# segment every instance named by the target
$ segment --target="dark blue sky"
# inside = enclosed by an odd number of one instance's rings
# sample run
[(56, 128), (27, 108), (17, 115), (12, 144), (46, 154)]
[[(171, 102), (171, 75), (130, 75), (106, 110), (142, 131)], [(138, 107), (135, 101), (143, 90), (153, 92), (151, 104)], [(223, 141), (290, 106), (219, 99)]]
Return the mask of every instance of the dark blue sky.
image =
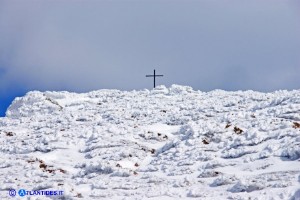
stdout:
[(125, 90), (152, 88), (152, 80), (144, 77), (155, 69), (165, 75), (156, 82), (163, 85), (179, 84), (188, 85), (200, 90), (207, 91), (215, 89), (272, 91), (280, 89), (299, 89), (300, 81), (300, 8), (297, 0), (256, 0), (250, 1), (240, 0), (158, 1), (29, 1), (0, 0), (0, 116), (4, 115), (5, 110), (15, 96), (20, 96), (31, 90), (64, 90), (82, 92), (105, 88), (113, 88)]

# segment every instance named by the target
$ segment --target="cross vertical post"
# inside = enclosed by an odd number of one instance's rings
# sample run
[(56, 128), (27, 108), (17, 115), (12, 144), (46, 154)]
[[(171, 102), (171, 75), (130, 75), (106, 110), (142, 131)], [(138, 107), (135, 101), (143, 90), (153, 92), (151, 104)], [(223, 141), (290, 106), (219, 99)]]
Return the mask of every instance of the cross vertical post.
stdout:
[(154, 86), (155, 89), (156, 85), (156, 77), (161, 77), (164, 75), (156, 75), (156, 72), (154, 68), (154, 75), (146, 75), (146, 77), (153, 77), (154, 83), (153, 87)]
[(156, 80), (156, 76), (155, 69), (154, 70), (154, 89), (156, 86), (156, 82), (155, 84)]

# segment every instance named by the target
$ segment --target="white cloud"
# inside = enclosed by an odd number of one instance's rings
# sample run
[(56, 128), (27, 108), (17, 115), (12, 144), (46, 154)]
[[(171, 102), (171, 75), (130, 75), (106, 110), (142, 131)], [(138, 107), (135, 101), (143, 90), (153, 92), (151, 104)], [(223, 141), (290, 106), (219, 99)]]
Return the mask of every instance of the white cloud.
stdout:
[(157, 82), (169, 85), (175, 83), (191, 85), (196, 89), (208, 90), (216, 88), (229, 89), (244, 89), (271, 90), (283, 88), (291, 89), (299, 86), (299, 75), (300, 31), (299, 16), (289, 3), (280, 1), (265, 2), (255, 1), (250, 3), (235, 1), (229, 5), (227, 1), (218, 2), (204, 1), (185, 3), (181, 1), (176, 2), (156, 1), (141, 2), (103, 1), (28, 1), (24, 2), (8, 1), (1, 1), (0, 12), (0, 64), (5, 71), (0, 77), (0, 91), (15, 84), (27, 89), (54, 90), (66, 89), (76, 91), (84, 91), (101, 88), (136, 89), (152, 86), (151, 80), (144, 78), (145, 73), (151, 73), (154, 67), (166, 76)]

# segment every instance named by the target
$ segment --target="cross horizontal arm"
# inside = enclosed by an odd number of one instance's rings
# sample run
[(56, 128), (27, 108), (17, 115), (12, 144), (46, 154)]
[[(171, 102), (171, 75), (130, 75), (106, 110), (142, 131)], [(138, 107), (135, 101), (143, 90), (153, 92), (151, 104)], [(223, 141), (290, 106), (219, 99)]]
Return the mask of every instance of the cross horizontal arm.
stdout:
[[(154, 77), (154, 75), (146, 75), (146, 77)], [(158, 76), (161, 77), (164, 75), (155, 75), (156, 78)]]

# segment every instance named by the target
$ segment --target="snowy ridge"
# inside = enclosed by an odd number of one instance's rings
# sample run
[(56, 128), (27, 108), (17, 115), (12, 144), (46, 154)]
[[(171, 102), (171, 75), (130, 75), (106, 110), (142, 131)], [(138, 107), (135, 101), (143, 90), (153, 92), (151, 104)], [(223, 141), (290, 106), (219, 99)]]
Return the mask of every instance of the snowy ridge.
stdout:
[[(160, 86), (152, 90), (131, 91), (103, 90), (80, 94), (65, 92), (29, 92), (24, 97), (16, 98), (7, 111), (5, 118), (0, 118), (0, 183), (0, 199), (10, 199), (8, 192), (9, 188), (32, 190), (50, 189), (64, 191), (64, 199), (235, 199), (300, 199), (300, 90), (265, 93), (250, 91), (229, 92), (218, 90), (208, 92), (194, 91), (191, 87), (174, 85), (169, 88)], [(38, 197), (31, 196), (31, 199), (58, 199), (58, 196)]]

